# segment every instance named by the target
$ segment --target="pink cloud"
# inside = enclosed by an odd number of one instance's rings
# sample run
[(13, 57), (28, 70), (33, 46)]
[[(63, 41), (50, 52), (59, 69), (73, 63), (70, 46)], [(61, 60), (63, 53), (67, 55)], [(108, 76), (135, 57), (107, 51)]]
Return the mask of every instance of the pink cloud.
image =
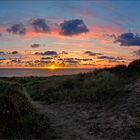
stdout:
[[(26, 28), (26, 33), (23, 37), (22, 35), (22, 39), (32, 39), (38, 37), (48, 37), (48, 36), (53, 38), (56, 39), (72, 39), (70, 38), (75, 39), (85, 40), (90, 39), (98, 39), (103, 43), (109, 42), (109, 41), (105, 39), (105, 35), (107, 34), (111, 35), (112, 34), (118, 34), (122, 32), (123, 30), (122, 28), (115, 26), (107, 26), (92, 24), (86, 24), (88, 29), (89, 29), (89, 32), (78, 34), (70, 36), (64, 36), (60, 34), (60, 28), (61, 27), (57, 26), (62, 22), (61, 19), (57, 18), (54, 19), (57, 20), (58, 25), (49, 21), (47, 22), (51, 30), (49, 31), (51, 32), (36, 32), (29, 23), (32, 20), (28, 21), (28, 23), (24, 24)], [(7, 31), (8, 26), (4, 25), (6, 26), (1, 25), (0, 28), (0, 33), (10, 34)], [(84, 14), (90, 14), (90, 12), (84, 12)]]
[(124, 30), (122, 29), (117, 27), (109, 26), (103, 27), (95, 25), (91, 25), (93, 26), (87, 27), (89, 28), (89, 32), (80, 34), (79, 35), (67, 36), (63, 36), (59, 34), (60, 30), (59, 27), (55, 26), (52, 26), (51, 28), (51, 32), (45, 33), (40, 33), (36, 32), (30, 27), (28, 27), (28, 31), (26, 35), (26, 37), (32, 38), (42, 36), (50, 36), (55, 38), (64, 39), (70, 38), (83, 39), (99, 39), (104, 38), (105, 34), (115, 34), (113, 33), (117, 34), (122, 32)]

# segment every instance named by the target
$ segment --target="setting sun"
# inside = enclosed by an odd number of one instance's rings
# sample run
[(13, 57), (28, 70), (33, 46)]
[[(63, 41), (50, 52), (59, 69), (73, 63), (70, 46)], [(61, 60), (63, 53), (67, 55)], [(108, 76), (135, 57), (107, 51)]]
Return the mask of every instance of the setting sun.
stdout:
[(53, 70), (57, 68), (55, 65), (52, 65), (47, 67), (48, 69), (52, 69)]

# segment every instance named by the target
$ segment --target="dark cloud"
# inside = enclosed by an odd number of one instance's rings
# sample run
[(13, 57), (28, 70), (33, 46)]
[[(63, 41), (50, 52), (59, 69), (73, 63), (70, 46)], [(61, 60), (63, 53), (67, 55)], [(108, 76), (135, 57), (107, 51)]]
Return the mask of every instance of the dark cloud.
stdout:
[(77, 64), (75, 63), (80, 63), (82, 61), (92, 61), (94, 59), (86, 58), (64, 58), (63, 61), (65, 62), (74, 63)]
[(25, 35), (26, 33), (26, 29), (23, 24), (15, 24), (6, 30), (10, 33), (21, 35)]
[(100, 56), (97, 58), (102, 59), (117, 59), (115, 57), (109, 56)]
[(131, 33), (122, 33), (124, 34), (119, 35), (121, 36), (115, 37), (115, 41), (113, 42), (117, 43), (120, 43), (121, 46), (140, 46), (140, 37), (138, 33), (137, 34)]
[(49, 32), (50, 30), (49, 26), (48, 25), (45, 20), (46, 19), (43, 19), (39, 18), (41, 19), (37, 18), (39, 19), (34, 19), (31, 23), (31, 25), (36, 32)]
[(4, 55), (5, 53), (6, 52), (0, 51), (0, 55)]
[(86, 54), (90, 56), (92, 56), (103, 55), (100, 53), (95, 53), (90, 51), (87, 51), (83, 53)]
[(74, 20), (70, 20), (64, 21), (64, 22), (60, 24), (60, 28), (61, 28), (60, 34), (66, 36), (70, 36), (83, 33), (89, 32), (89, 30), (83, 21), (84, 20), (78, 19), (72, 19)]
[(41, 62), (39, 60), (35, 60), (34, 62), (35, 64), (39, 64)]
[(94, 60), (89, 58), (86, 58), (82, 59), (82, 61), (90, 61)]
[(75, 64), (79, 64), (79, 61), (73, 60), (68, 60), (64, 62), (67, 62), (65, 63)]
[(10, 61), (16, 63), (21, 63), (21, 60), (19, 59), (14, 59)]
[(53, 62), (48, 60), (48, 61), (41, 60), (40, 63), (41, 64), (53, 64)]
[(121, 61), (125, 59), (121, 57), (106, 56), (99, 56), (98, 59), (103, 59), (113, 61), (120, 61), (121, 59)]
[(116, 38), (116, 35), (114, 34), (109, 35), (111, 34), (105, 34), (106, 37), (112, 38)]
[(57, 55), (57, 52), (55, 51), (46, 51), (46, 53), (45, 51), (43, 55)]
[(140, 56), (140, 50), (135, 51), (133, 52), (136, 56)]
[(41, 46), (40, 44), (31, 44), (30, 47), (33, 48), (37, 48)]
[(40, 59), (45, 60), (50, 60), (54, 58), (52, 57), (43, 57)]
[(4, 58), (0, 58), (0, 60), (7, 60)]
[(18, 54), (18, 51), (13, 51), (12, 54)]
[(81, 61), (77, 58), (65, 58), (62, 60), (66, 63), (73, 64), (79, 64), (79, 61)]
[(75, 58), (64, 58), (65, 61), (70, 60), (75, 60)]
[(36, 52), (33, 54), (38, 55), (43, 55), (45, 53), (40, 52)]
[(2, 33), (0, 33), (0, 38), (2, 35)]
[(61, 54), (68, 54), (68, 52), (64, 51), (63, 50)]

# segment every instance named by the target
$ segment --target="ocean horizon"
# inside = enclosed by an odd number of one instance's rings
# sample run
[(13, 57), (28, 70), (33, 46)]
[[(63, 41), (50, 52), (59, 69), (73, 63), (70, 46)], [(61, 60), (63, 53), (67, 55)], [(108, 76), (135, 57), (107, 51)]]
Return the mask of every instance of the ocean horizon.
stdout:
[(85, 73), (93, 71), (95, 69), (91, 68), (87, 69), (88, 68), (83, 69), (85, 68), (80, 69), (82, 68), (75, 68), (59, 69), (47, 69), (43, 68), (45, 69), (41, 68), (0, 68), (0, 77), (27, 77), (34, 76), (41, 77), (45, 77), (57, 75), (70, 75), (74, 74)]

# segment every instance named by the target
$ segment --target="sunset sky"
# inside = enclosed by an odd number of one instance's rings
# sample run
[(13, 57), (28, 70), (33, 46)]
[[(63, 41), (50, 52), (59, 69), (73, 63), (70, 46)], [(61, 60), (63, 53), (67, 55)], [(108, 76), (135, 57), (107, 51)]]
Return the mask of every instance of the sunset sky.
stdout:
[(108, 67), (120, 64), (127, 64), (134, 59), (139, 58), (140, 54), (140, 20), (139, 16), (140, 10), (140, 1), (128, 0), (70, 0), (72, 1), (64, 0), (16, 0), (1, 0), (0, 3), (0, 67), (53, 67), (51, 66), (68, 68), (71, 67), (85, 68), (96, 67)]

